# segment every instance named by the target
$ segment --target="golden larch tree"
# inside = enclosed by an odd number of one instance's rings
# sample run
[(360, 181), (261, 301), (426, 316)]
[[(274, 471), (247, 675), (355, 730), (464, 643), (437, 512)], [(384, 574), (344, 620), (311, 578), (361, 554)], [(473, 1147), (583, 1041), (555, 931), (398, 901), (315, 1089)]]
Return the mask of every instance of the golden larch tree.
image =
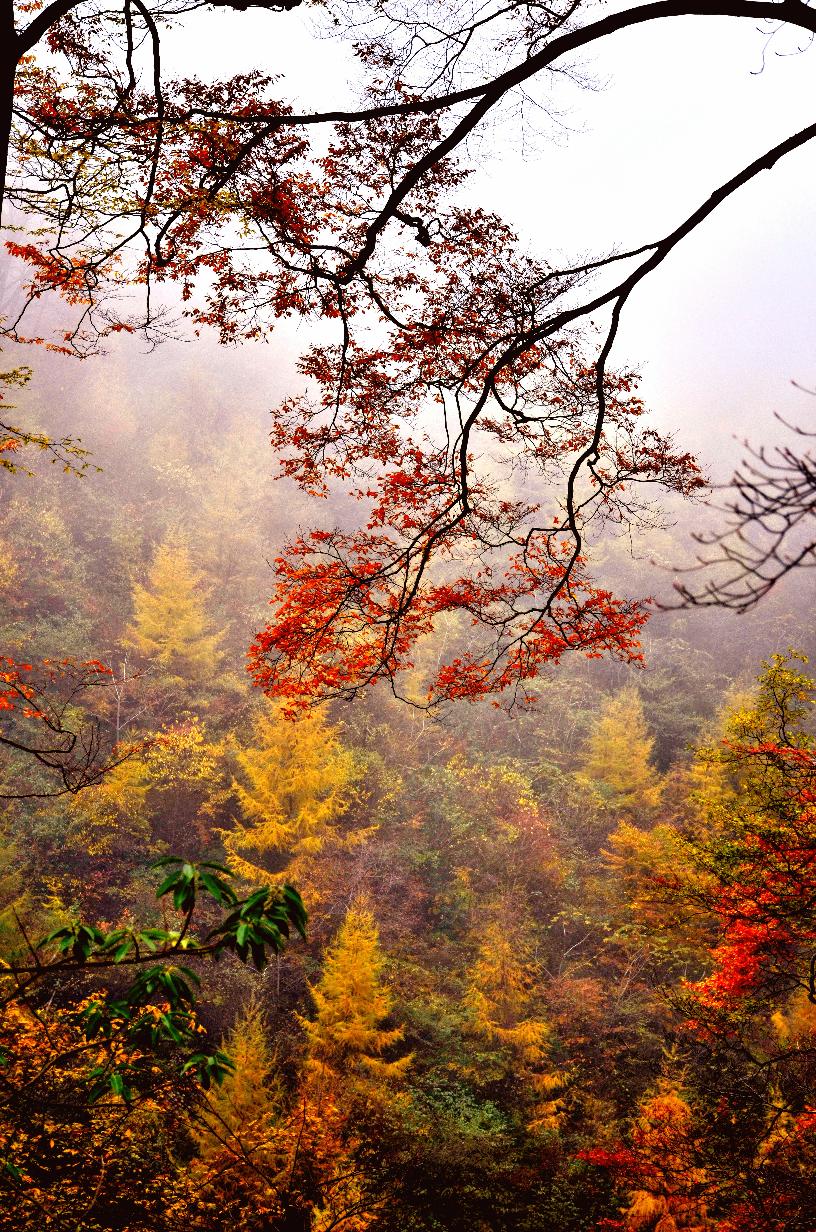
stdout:
[(206, 1160), (230, 1152), (238, 1159), (250, 1153), (256, 1161), (271, 1149), (280, 1150), (280, 1132), (275, 1127), (280, 1118), (283, 1095), (275, 1074), (275, 1056), (269, 1041), (267, 1024), (259, 1001), (255, 997), (245, 1006), (225, 1041), (224, 1047), (234, 1066), (221, 1085), (212, 1087), (196, 1119), (193, 1134), (201, 1157)]
[(372, 913), (363, 902), (358, 901), (350, 907), (335, 939), (326, 951), (321, 979), (310, 990), (316, 1013), (312, 1020), (300, 1019), (307, 1035), (308, 1063), (311, 1073), (321, 1079), (325, 1076), (364, 1090), (367, 1095), (374, 1095), (402, 1077), (410, 1064), (410, 1056), (394, 1061), (385, 1060), (382, 1055), (403, 1038), (403, 1028), (383, 1026), (392, 1010), (392, 996), (383, 981), (384, 957), (379, 944), (379, 932)]
[(657, 1090), (642, 1103), (632, 1139), (642, 1164), (639, 1187), (631, 1192), (629, 1203), (624, 1213), (623, 1227), (629, 1232), (701, 1232), (714, 1226), (709, 1219), (704, 1195), (709, 1186), (706, 1172), (696, 1165), (692, 1111), (686, 1099), (666, 1077), (658, 1081)]
[(244, 821), (222, 835), (229, 868), (251, 882), (273, 884), (295, 875), (302, 879), (305, 865), (327, 845), (348, 846), (360, 841), (372, 831), (358, 828), (342, 833), (337, 824), (350, 807), (355, 769), (352, 754), (341, 746), (336, 729), (327, 724), (322, 713), (316, 710), (293, 722), (283, 718), (279, 705), (265, 701), (254, 723), (254, 744), (238, 753), (239, 777), (233, 784)]
[(167, 681), (191, 689), (201, 688), (212, 683), (220, 668), (219, 635), (214, 629), (207, 615), (202, 590), (202, 576), (193, 566), (188, 549), (182, 544), (165, 540), (156, 550), (145, 585), (135, 585), (133, 621), (124, 639), (140, 658), (157, 666)]
[(639, 693), (634, 687), (627, 687), (605, 702), (586, 744), (579, 777), (596, 786), (615, 811), (635, 816), (652, 811), (659, 802), (661, 791), (660, 780), (652, 762), (654, 742), (648, 731)]
[(191, 1116), (190, 1133), (197, 1152), (189, 1164), (179, 1169), (168, 1213), (195, 1232), (204, 1232), (225, 1221), (237, 1232), (248, 1232), (260, 1225), (276, 1226), (284, 1214), (292, 1172), (294, 1136), (288, 1123), (284, 1092), (275, 1072), (275, 1057), (269, 1042), (267, 1025), (259, 1001), (254, 998), (245, 1006), (223, 1044), (235, 1067), (220, 1086), (212, 1087)]
[(383, 1055), (403, 1038), (403, 1028), (385, 1026), (392, 1009), (392, 997), (383, 980), (384, 957), (374, 916), (363, 901), (351, 905), (334, 940), (325, 953), (321, 979), (310, 989), (315, 1011), (313, 1019), (299, 1019), (306, 1032), (307, 1052), (300, 1094), (300, 1110), (293, 1122), (303, 1139), (301, 1167), (318, 1177), (319, 1196), (311, 1211), (311, 1232), (329, 1232), (340, 1225), (349, 1232), (363, 1232), (372, 1224), (381, 1195), (360, 1166), (357, 1153), (370, 1132), (371, 1121), (384, 1114), (402, 1099), (399, 1089), (412, 1057), (389, 1060)]
[(553, 1035), (550, 1027), (536, 1004), (536, 990), (540, 985), (541, 974), (534, 961), (527, 931), (510, 904), (502, 902), (495, 906), (488, 921), (480, 927), (476, 954), (467, 972), (464, 1002), (469, 1020), (468, 1029), (494, 1052), (492, 1057), (480, 1054), (479, 1065), (481, 1076), (493, 1079), (513, 1077), (529, 1092), (527, 1114), (528, 1128), (542, 1130), (557, 1129), (562, 1106), (559, 1096), (567, 1076), (553, 1071), (550, 1060)]

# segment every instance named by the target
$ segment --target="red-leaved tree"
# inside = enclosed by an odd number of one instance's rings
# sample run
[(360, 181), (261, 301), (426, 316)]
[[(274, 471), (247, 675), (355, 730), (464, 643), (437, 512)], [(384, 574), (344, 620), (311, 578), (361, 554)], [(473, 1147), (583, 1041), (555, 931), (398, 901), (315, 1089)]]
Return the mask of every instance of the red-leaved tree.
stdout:
[[(570, 0), (546, 7), (512, 3), (415, 6), (408, 0), (328, 5), (330, 27), (356, 53), (361, 82), (356, 106), (300, 112), (280, 94), (273, 63), (218, 82), (167, 74), (162, 34), (176, 22), (200, 20), (198, 0), (127, 0), (111, 8), (101, 0), (39, 0), (5, 8), (0, 31), (0, 147), (11, 132), (5, 192), (12, 226), (6, 252), (26, 270), (4, 320), (5, 335), (83, 355), (116, 331), (140, 332), (152, 343), (164, 336), (169, 284), (178, 284), (182, 311), (229, 342), (264, 336), (277, 319), (294, 314), (336, 328), (336, 342), (315, 344), (301, 359), (310, 394), (277, 408), (273, 434), (286, 474), (313, 494), (348, 488), (365, 509), (361, 526), (318, 529), (292, 542), (278, 561), (273, 620), (252, 645), (250, 666), (257, 683), (295, 709), (318, 697), (350, 695), (409, 666), (418, 640), (444, 615), (459, 612), (478, 632), (427, 681), (427, 704), (453, 697), (524, 694), (540, 669), (569, 651), (637, 658), (643, 603), (614, 596), (591, 578), (586, 554), (595, 526), (626, 525), (656, 516), (636, 494), (644, 482), (688, 495), (703, 484), (693, 458), (643, 424), (635, 377), (609, 362), (622, 314), (633, 291), (717, 208), (752, 179), (816, 136), (810, 124), (746, 164), (669, 232), (632, 249), (558, 265), (528, 254), (502, 220), (465, 200), (466, 140), (525, 89), (547, 90), (548, 77), (601, 40), (644, 23), (726, 16), (814, 34), (816, 13), (801, 2), (660, 0), (600, 15)], [(59, 299), (53, 336), (28, 328), (33, 305), (52, 295)], [(294, 3), (260, 3), (274, 23)], [(124, 291), (135, 285), (144, 291), (138, 312)], [(247, 0), (223, 0), (223, 7), (242, 11)], [(604, 320), (598, 337), (586, 322)]]

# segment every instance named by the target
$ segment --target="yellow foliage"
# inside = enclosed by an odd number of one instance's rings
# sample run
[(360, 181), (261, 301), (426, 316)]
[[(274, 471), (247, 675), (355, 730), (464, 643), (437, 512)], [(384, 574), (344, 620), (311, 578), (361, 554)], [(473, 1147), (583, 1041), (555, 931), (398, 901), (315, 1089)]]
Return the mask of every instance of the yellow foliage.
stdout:
[(223, 769), (223, 746), (210, 742), (200, 718), (162, 729), (144, 751), (128, 759), (103, 777), (100, 783), (77, 794), (65, 805), (67, 822), (65, 843), (96, 858), (143, 850), (154, 837), (182, 847), (208, 833), (209, 823), (230, 797)]
[(223, 787), (223, 773), (221, 766), (224, 746), (209, 741), (202, 721), (196, 716), (187, 721), (164, 728), (156, 739), (149, 746), (142, 760), (148, 788), (161, 793), (171, 791), (181, 780), (190, 787), (203, 790), (208, 787)]
[(9, 592), (13, 590), (19, 576), (19, 567), (12, 550), (6, 542), (0, 539), (0, 593)]
[(467, 989), (464, 1000), (471, 1013), (473, 1029), (489, 1041), (510, 1045), (525, 1061), (539, 1061), (549, 1033), (545, 1023), (528, 1017), (535, 980), (534, 972), (517, 931), (514, 936), (505, 925), (494, 919), (483, 927), (476, 959), (467, 973)]
[(699, 815), (706, 825), (721, 828), (726, 821), (729, 810), (737, 800), (739, 792), (738, 770), (736, 766), (729, 766), (722, 755), (723, 741), (736, 738), (750, 723), (755, 695), (744, 690), (733, 689), (728, 693), (725, 702), (711, 722), (704, 727), (688, 772), (692, 800)]
[(402, 1039), (404, 1029), (383, 1027), (392, 1009), (392, 998), (382, 979), (384, 960), (379, 944), (379, 935), (373, 914), (359, 901), (349, 909), (335, 939), (326, 951), (321, 980), (310, 989), (315, 1009), (314, 1020), (300, 1019), (306, 1031), (310, 1071), (317, 1081), (338, 1079), (369, 1097), (382, 1096), (388, 1087), (402, 1078), (411, 1062), (410, 1056), (394, 1061), (384, 1060), (382, 1054)]
[(182, 545), (165, 542), (158, 547), (148, 574), (147, 586), (137, 585), (134, 589), (134, 617), (125, 641), (139, 656), (157, 665), (165, 678), (175, 684), (200, 687), (211, 683), (219, 670), (221, 655), (218, 649), (220, 635), (214, 631), (206, 614), (201, 592), (202, 577), (193, 567), (188, 550)]
[(119, 854), (132, 854), (146, 847), (150, 839), (150, 830), (145, 807), (147, 785), (144, 768), (139, 759), (135, 757), (125, 761), (106, 774), (99, 784), (87, 788), (69, 799), (65, 806), (65, 845), (68, 849), (81, 850), (91, 857), (104, 858)]
[[(19, 1172), (20, 1182), (11, 1187), (5, 1166), (0, 1204), (0, 1227), (6, 1232), (43, 1232), (47, 1230), (86, 1228), (90, 1193), (94, 1198), (97, 1214), (117, 1202), (120, 1209), (139, 1209), (147, 1226), (157, 1226), (169, 1173), (162, 1095), (138, 1094), (130, 1109), (110, 1098), (88, 1103), (88, 1074), (95, 1066), (108, 1067), (113, 1055), (121, 1063), (138, 1060), (140, 1054), (115, 1037), (111, 1043), (100, 1038), (89, 1044), (68, 1013), (45, 1004), (33, 1009), (25, 1004), (11, 1002), (0, 1009), (0, 1049), (4, 1058), (2, 1094), (0, 1098), (0, 1151), (3, 1161)], [(104, 1213), (95, 1221), (98, 1228), (107, 1226)], [(86, 1002), (73, 1007), (80, 1014)]]
[(813, 704), (813, 681), (795, 666), (797, 662), (807, 664), (806, 656), (791, 650), (785, 655), (775, 654), (765, 663), (756, 688), (750, 692), (733, 692), (712, 726), (697, 753), (692, 769), (694, 788), (693, 801), (706, 828), (733, 826), (735, 812), (744, 814), (757, 804), (763, 808), (772, 791), (772, 778), (779, 778), (779, 786), (785, 790), (784, 771), (766, 766), (758, 777), (754, 760), (740, 753), (740, 747), (779, 743), (805, 749), (813, 746), (813, 738), (809, 733), (809, 721)]
[(295, 722), (282, 719), (280, 706), (267, 701), (254, 722), (254, 744), (237, 754), (241, 777), (232, 784), (246, 822), (222, 834), (229, 867), (249, 881), (273, 884), (303, 872), (303, 867), (326, 846), (347, 847), (361, 842), (372, 832), (372, 828), (353, 828), (342, 832), (337, 824), (349, 808), (355, 771), (352, 755), (340, 745), (336, 730), (327, 724), (321, 712), (315, 710)]
[(639, 693), (634, 687), (627, 687), (605, 702), (586, 745), (579, 778), (599, 789), (615, 810), (634, 816), (651, 813), (660, 801), (661, 782), (651, 760), (654, 742), (647, 729)]
[(771, 1015), (771, 1022), (782, 1048), (798, 1047), (812, 1047), (816, 1037), (816, 1006), (809, 1000), (807, 992), (803, 989), (797, 989), (784, 1009), (780, 1008)]
[(567, 1076), (547, 1069), (552, 1036), (549, 1024), (535, 1013), (535, 991), (540, 978), (522, 927), (506, 904), (499, 904), (494, 917), (482, 927), (475, 960), (468, 970), (464, 1004), (469, 1014), (471, 1031), (505, 1054), (499, 1065), (525, 1082), (534, 1094), (534, 1105), (527, 1128), (540, 1130), (557, 1128), (563, 1106), (558, 1094), (563, 1088)]
[(197, 716), (186, 721), (163, 729), (144, 755), (143, 764), (149, 812), (154, 821), (154, 834), (174, 847), (187, 844), (196, 838), (208, 838), (215, 819), (219, 818), (229, 798), (229, 789), (223, 766), (225, 749), (221, 743), (210, 741), (205, 727)]
[(226, 1039), (224, 1048), (236, 1067), (220, 1086), (212, 1088), (198, 1116), (193, 1135), (202, 1159), (210, 1159), (226, 1147), (237, 1152), (251, 1152), (256, 1163), (280, 1149), (280, 1132), (278, 1127), (283, 1099), (282, 1091), (274, 1073), (274, 1054), (269, 1044), (266, 1022), (258, 1002), (253, 999), (247, 1005)]
[(0, 958), (9, 958), (21, 941), (20, 932), (16, 917), (23, 917), (28, 914), (27, 910), (29, 898), (24, 879), (19, 868), (19, 854), (15, 844), (8, 834), (0, 830)]
[(777, 1153), (784, 1152), (796, 1135), (796, 1120), (777, 1088), (770, 1091), (769, 1105), (766, 1115), (766, 1132), (760, 1143), (753, 1162), (755, 1167), (773, 1167)]
[(695, 1165), (695, 1147), (691, 1109), (679, 1092), (667, 1079), (660, 1079), (657, 1091), (642, 1104), (633, 1135), (634, 1141), (643, 1160), (647, 1164), (640, 1187), (631, 1194), (629, 1204), (624, 1214), (624, 1228), (629, 1232), (701, 1232), (714, 1226), (708, 1215), (704, 1194), (708, 1179), (706, 1172)]
[(706, 931), (707, 920), (690, 905), (694, 892), (704, 888), (705, 876), (694, 859), (687, 840), (671, 824), (659, 823), (647, 832), (627, 821), (622, 821), (608, 837), (608, 848), (602, 852), (605, 863), (613, 875), (612, 890), (626, 917), (648, 928), (664, 930), (670, 929), (675, 947), (682, 946), (696, 953), (705, 951), (711, 940)]

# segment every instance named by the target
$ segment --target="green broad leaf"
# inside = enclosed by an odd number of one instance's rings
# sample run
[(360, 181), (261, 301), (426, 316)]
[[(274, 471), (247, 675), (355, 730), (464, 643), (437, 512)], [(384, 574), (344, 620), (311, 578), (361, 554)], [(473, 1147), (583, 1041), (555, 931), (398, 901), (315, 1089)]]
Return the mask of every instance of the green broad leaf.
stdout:
[(253, 892), (245, 901), (241, 909), (243, 914), (248, 915), (257, 914), (266, 902), (269, 896), (270, 890), (264, 888)]
[(281, 930), (275, 924), (270, 924), (266, 921), (259, 921), (255, 928), (256, 935), (277, 952), (283, 951), (284, 945), (282, 933), (288, 937), (288, 929)]
[(308, 914), (300, 894), (293, 886), (286, 884), (282, 890), (282, 901), (285, 906), (289, 920), (293, 923), (300, 936), (305, 940), (308, 921)]
[(150, 863), (150, 869), (158, 869), (173, 864), (184, 864), (185, 862), (184, 858), (172, 855), (168, 855)]
[(164, 1027), (166, 1034), (177, 1044), (182, 1044), (182, 1035), (173, 1021), (171, 1016), (167, 1013), (161, 1013), (160, 1020)]
[(186, 1073), (193, 1069), (195, 1069), (202, 1065), (209, 1059), (206, 1054), (199, 1053), (190, 1056), (181, 1068), (181, 1073)]
[(105, 1021), (104, 1006), (99, 1003), (95, 1003), (87, 1007), (82, 1016), (84, 1020), (84, 1034), (88, 1040), (93, 1039), (101, 1030)]
[(173, 893), (173, 904), (176, 910), (187, 910), (191, 896), (190, 887), (186, 884), (176, 884)]
[(194, 1070), (202, 1087), (206, 1090), (210, 1088), (211, 1084), (221, 1085), (226, 1077), (235, 1071), (236, 1065), (228, 1055), (220, 1051), (210, 1054), (198, 1053), (189, 1058), (182, 1068), (182, 1072), (188, 1072)]
[(201, 884), (215, 901), (221, 906), (232, 905), (236, 902), (236, 897), (232, 888), (219, 878), (207, 872), (202, 872), (199, 879)]
[(105, 952), (110, 949), (123, 939), (130, 936), (129, 930), (123, 928), (114, 930), (107, 935), (105, 942), (102, 948)]
[(171, 939), (171, 935), (167, 930), (161, 929), (150, 928), (139, 931), (135, 936), (135, 939), (138, 944), (143, 945), (152, 952), (156, 952), (158, 942), (167, 944)]
[(200, 987), (201, 983), (200, 977), (191, 969), (185, 966), (180, 966), (176, 969), (181, 972), (198, 987)]
[(199, 862), (199, 868), (206, 869), (213, 869), (231, 878), (234, 878), (234, 873), (227, 867), (221, 864), (214, 862)]
[(188, 984), (175, 970), (163, 971), (159, 977), (159, 982), (167, 994), (172, 1004), (183, 1002), (193, 1006), (195, 1000), (194, 995)]
[(114, 1070), (109, 1077), (109, 1087), (113, 1094), (121, 1098), (127, 1103), (131, 1102), (132, 1096), (132, 1091), (125, 1082), (121, 1072)]
[(56, 941), (64, 939), (72, 940), (74, 933), (73, 927), (63, 927), (51, 932), (39, 942), (35, 948), (40, 949)]
[(161, 898), (177, 885), (178, 881), (178, 872), (173, 872), (163, 880), (156, 891), (156, 898)]

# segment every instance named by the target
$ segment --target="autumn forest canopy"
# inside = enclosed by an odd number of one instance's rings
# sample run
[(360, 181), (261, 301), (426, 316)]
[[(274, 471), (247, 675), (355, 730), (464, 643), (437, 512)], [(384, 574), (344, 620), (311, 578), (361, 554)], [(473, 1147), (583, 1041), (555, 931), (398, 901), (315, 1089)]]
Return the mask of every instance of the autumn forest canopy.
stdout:
[[(748, 37), (738, 71), (766, 88), (811, 62), (816, 10), (798, 0), (623, 4), (338, 0), (0, 0), (0, 1231), (35, 1232), (813, 1232), (816, 1181), (816, 680), (811, 669), (816, 466), (811, 449), (812, 373), (775, 372), (797, 385), (797, 414), (756, 403), (757, 371), (738, 361), (713, 416), (687, 322), (669, 343), (691, 374), (683, 416), (652, 399), (651, 353), (633, 354), (631, 323), (647, 295), (656, 338), (685, 256), (729, 211), (761, 209), (760, 186), (813, 157), (814, 117), (743, 131), (678, 174), (641, 235), (645, 182), (580, 169), (595, 107), (615, 105), (615, 67), (626, 77), (627, 38), (669, 60), (677, 32)], [(547, 203), (588, 182), (594, 207), (559, 237)], [(746, 228), (737, 263), (762, 265)], [(682, 99), (663, 144), (681, 147)], [(694, 302), (717, 301), (715, 266)], [(746, 333), (763, 305), (739, 303)], [(716, 444), (725, 426), (741, 438), (730, 452)]]

